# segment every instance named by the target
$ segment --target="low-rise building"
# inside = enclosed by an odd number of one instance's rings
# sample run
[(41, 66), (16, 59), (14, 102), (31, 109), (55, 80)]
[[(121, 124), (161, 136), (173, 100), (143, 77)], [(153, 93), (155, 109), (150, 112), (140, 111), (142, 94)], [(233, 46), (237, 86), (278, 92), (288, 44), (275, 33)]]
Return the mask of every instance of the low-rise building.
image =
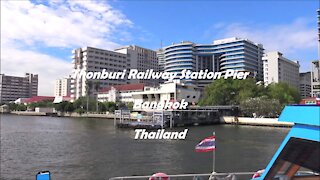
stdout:
[[(199, 100), (201, 92), (200, 91), (195, 85), (190, 84), (186, 84), (174, 82), (169, 82), (156, 87), (146, 87), (145, 86), (144, 91), (138, 92), (133, 92), (132, 95), (134, 102), (134, 103), (155, 102), (163, 102), (161, 103), (170, 102), (179, 102), (183, 100), (188, 103), (191, 104), (196, 104)], [(142, 109), (133, 109), (136, 110), (144, 110)]]
[(56, 97), (50, 96), (32, 96), (34, 97), (23, 99), (20, 103), (26, 104), (35, 103), (36, 103), (44, 101), (49, 101), (53, 102), (55, 98)]
[(121, 85), (109, 86), (100, 90), (97, 95), (98, 101), (103, 102), (107, 102), (105, 101), (112, 102), (123, 102), (125, 103), (132, 102), (134, 101), (132, 95), (133, 92), (140, 92), (144, 90), (144, 84), (142, 83), (138, 83), (140, 84), (133, 84)]

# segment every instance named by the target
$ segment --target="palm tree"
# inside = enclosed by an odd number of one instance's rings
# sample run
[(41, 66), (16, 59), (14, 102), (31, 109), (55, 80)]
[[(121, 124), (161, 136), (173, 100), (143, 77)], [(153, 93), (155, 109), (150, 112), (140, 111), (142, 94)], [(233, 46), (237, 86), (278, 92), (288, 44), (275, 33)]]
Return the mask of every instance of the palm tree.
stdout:
[(101, 82), (100, 81), (96, 81), (94, 84), (94, 88), (96, 93), (96, 110), (98, 113), (99, 108), (98, 110), (98, 90), (99, 92)]
[(93, 86), (92, 81), (88, 81), (87, 79), (86, 83), (86, 87), (87, 99), (87, 108), (86, 106), (87, 113), (88, 115), (89, 106), (88, 108), (89, 104), (89, 98), (92, 87)]

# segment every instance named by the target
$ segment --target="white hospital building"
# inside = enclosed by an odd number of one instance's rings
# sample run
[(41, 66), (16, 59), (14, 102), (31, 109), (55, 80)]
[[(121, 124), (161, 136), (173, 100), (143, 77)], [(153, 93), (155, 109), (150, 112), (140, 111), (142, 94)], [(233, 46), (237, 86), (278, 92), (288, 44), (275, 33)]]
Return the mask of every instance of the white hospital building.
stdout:
[(299, 91), (299, 78), (300, 80), (299, 73), (299, 68), (300, 66), (298, 61), (292, 61), (284, 57), (282, 53), (275, 51), (276, 52), (272, 52), (266, 53), (262, 59), (263, 60), (264, 76), (264, 81), (265, 85), (272, 84), (270, 83), (275, 83), (284, 82), (295, 88)]

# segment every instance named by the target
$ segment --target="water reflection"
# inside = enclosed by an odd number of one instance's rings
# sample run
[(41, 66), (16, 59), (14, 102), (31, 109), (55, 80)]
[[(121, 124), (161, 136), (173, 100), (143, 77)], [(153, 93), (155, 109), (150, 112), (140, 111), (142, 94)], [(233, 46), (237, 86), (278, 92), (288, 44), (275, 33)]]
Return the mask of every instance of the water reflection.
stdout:
[[(112, 120), (96, 119), (44, 117), (25, 116), (3, 115), (1, 119), (1, 179), (33, 179), (39, 170), (50, 170), (54, 179), (106, 179), (113, 176), (134, 175), (146, 175), (161, 171), (169, 174), (186, 173), (207, 173), (211, 171), (212, 165), (212, 153), (194, 153), (194, 147), (199, 141), (215, 132), (217, 137), (216, 164), (216, 170), (220, 172), (239, 171), (255, 171), (264, 167), (270, 159), (289, 129), (280, 128), (238, 126), (223, 125), (190, 127), (186, 140), (134, 140), (134, 130), (114, 128)], [(176, 131), (181, 131), (185, 128), (177, 128)]]

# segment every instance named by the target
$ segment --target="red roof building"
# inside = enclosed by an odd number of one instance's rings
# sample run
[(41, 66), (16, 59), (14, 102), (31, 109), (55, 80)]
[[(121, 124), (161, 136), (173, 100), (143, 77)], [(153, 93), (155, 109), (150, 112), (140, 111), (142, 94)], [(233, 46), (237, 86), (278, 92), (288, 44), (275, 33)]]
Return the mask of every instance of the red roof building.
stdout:
[(55, 97), (51, 96), (32, 96), (34, 97), (24, 99), (22, 102), (23, 103), (33, 103), (40, 102), (45, 100), (54, 101)]
[(133, 84), (119, 85), (109, 86), (104, 88), (99, 91), (99, 93), (107, 92), (111, 90), (112, 87), (116, 89), (116, 90), (121, 92), (126, 91), (143, 91), (144, 89), (144, 85), (143, 83), (139, 83), (137, 84)]

